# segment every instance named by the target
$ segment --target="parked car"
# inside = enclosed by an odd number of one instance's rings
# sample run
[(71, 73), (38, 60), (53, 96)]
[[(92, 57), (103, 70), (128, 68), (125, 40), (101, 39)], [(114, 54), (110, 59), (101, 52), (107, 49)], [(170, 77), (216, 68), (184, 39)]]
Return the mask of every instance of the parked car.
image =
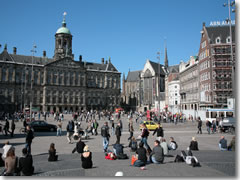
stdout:
[(57, 126), (52, 124), (48, 124), (48, 123), (44, 121), (39, 120), (37, 121), (33, 121), (29, 123), (30, 126), (35, 132), (40, 131), (46, 131), (44, 132), (48, 131), (52, 132), (57, 131)]
[(144, 122), (140, 124), (140, 131), (142, 128), (143, 123), (145, 123), (147, 128), (149, 129), (147, 130), (151, 130), (149, 131), (154, 130), (158, 127), (158, 124), (152, 121), (148, 121), (150, 120), (146, 121), (142, 121)]
[(231, 133), (234, 133), (235, 131), (235, 124), (236, 122), (235, 117), (227, 117), (223, 119), (222, 123), (222, 127), (221, 127), (223, 132), (227, 131)]

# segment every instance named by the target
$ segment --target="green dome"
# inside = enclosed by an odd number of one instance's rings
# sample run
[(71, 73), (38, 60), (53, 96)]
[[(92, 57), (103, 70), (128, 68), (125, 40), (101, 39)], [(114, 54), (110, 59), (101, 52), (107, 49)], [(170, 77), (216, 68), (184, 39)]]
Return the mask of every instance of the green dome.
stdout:
[(71, 36), (71, 33), (69, 29), (65, 27), (61, 27), (57, 30), (56, 34), (64, 33), (65, 34), (70, 34)]

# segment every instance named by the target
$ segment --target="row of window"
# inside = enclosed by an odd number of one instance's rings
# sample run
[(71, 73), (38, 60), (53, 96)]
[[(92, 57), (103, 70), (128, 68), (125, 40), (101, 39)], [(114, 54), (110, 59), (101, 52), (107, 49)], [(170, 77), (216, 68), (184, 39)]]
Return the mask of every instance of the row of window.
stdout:
[(210, 79), (210, 72), (206, 72), (200, 75), (200, 82), (205, 81)]

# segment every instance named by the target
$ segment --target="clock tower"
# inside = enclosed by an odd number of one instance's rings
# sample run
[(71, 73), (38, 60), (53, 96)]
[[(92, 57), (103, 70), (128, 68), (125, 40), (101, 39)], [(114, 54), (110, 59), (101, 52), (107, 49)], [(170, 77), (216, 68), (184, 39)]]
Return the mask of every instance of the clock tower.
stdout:
[(69, 57), (73, 58), (72, 49), (72, 36), (70, 31), (66, 26), (65, 15), (66, 17), (66, 12), (64, 12), (63, 17), (62, 27), (60, 27), (57, 31), (55, 35), (55, 44), (54, 59), (57, 60), (61, 59), (65, 57)]

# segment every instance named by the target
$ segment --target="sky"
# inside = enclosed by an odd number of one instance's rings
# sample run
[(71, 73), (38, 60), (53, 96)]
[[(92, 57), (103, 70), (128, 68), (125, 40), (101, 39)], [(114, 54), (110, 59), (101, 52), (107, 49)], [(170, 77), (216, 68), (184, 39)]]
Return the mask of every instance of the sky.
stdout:
[[(212, 21), (224, 21), (228, 16), (228, 8), (222, 5), (228, 1), (226, 0), (142, 0), (57, 0), (1, 0), (0, 23), (1, 21), (0, 35), (1, 53), (6, 43), (9, 53), (13, 53), (13, 47), (17, 47), (17, 54), (26, 55), (31, 56), (31, 49), (35, 43), (37, 47), (35, 56), (42, 56), (44, 49), (47, 53), (47, 57), (52, 58), (54, 54), (55, 42), (55, 34), (57, 29), (61, 27), (63, 18), (63, 13), (67, 12), (66, 18), (67, 28), (69, 28), (73, 36), (72, 43), (72, 50), (76, 61), (81, 54), (83, 59), (89, 62), (101, 63), (101, 58), (107, 59), (111, 58), (112, 64), (116, 67), (118, 71), (127, 75), (128, 71), (142, 70), (147, 59), (158, 63), (157, 52), (160, 51), (160, 63), (164, 64), (164, 49), (166, 44), (169, 63), (169, 65), (174, 65), (179, 64), (181, 60), (186, 61), (192, 56), (197, 55), (200, 45), (200, 33), (204, 21), (208, 27)], [(235, 14), (232, 14), (232, 19), (235, 19)]]

